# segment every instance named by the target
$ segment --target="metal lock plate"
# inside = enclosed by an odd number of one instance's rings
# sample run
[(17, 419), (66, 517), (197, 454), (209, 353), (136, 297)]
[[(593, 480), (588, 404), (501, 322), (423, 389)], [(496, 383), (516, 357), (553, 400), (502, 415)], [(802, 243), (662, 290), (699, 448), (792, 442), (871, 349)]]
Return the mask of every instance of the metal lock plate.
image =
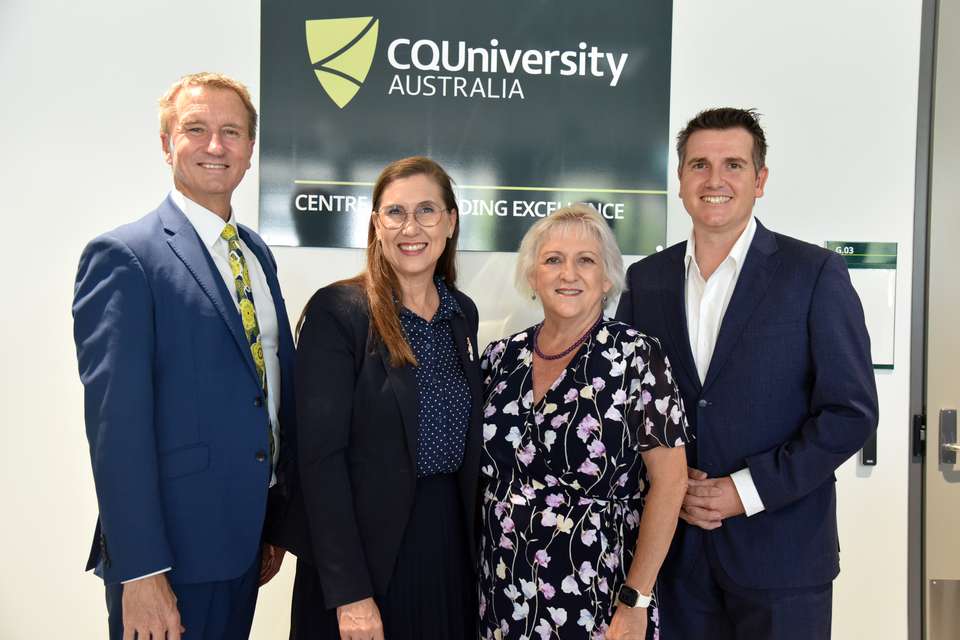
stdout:
[(939, 417), (939, 442), (940, 464), (952, 465), (956, 464), (956, 460), (957, 452), (960, 451), (960, 445), (957, 441), (957, 411), (953, 409), (941, 409)]

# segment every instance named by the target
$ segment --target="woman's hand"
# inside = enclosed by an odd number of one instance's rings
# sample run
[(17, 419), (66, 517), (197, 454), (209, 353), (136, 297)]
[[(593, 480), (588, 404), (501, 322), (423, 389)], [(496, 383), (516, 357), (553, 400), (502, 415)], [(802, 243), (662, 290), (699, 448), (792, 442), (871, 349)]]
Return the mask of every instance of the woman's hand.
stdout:
[(606, 640), (645, 640), (648, 621), (647, 614), (647, 608), (633, 608), (622, 605), (618, 605), (606, 635)]
[(379, 610), (373, 598), (367, 598), (362, 600), (337, 607), (337, 617), (341, 640), (384, 640), (384, 632)]

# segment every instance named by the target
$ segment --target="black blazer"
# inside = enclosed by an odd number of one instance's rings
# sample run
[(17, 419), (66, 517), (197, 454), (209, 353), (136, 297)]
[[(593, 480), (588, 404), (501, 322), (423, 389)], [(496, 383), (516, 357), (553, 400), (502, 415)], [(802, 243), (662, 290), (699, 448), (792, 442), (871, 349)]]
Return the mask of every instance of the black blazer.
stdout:
[[(298, 343), (295, 376), (297, 398), (299, 479), (281, 526), (271, 528), (273, 541), (292, 551), (298, 558), (316, 567), (327, 609), (386, 592), (413, 503), (417, 479), (416, 456), (418, 425), (418, 400), (413, 367), (391, 368), (385, 346), (371, 336), (369, 313), (364, 291), (358, 286), (335, 284), (317, 291), (306, 306)], [(476, 565), (479, 458), (482, 444), (481, 431), (482, 393), (476, 337), (478, 324), (477, 307), (465, 294), (450, 288), (463, 313), (452, 319), (454, 339), (470, 387), (472, 406), (463, 464), (458, 474), (472, 564)]]

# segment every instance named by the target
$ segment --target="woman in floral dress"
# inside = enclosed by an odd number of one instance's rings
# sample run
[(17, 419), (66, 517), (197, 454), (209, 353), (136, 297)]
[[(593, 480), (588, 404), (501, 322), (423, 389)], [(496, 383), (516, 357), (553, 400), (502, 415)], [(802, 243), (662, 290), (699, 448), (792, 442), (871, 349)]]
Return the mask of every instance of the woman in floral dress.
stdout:
[(603, 307), (623, 286), (623, 261), (609, 227), (591, 207), (577, 205), (558, 211), (530, 228), (518, 255), (517, 281), (543, 303), (544, 322), (488, 346), (480, 363), (485, 385), (482, 530), (479, 606), (482, 639), (659, 638), (655, 580), (673, 534), (686, 486), (686, 464), (683, 447), (690, 437), (679, 394), (658, 342), (622, 323), (602, 318)]

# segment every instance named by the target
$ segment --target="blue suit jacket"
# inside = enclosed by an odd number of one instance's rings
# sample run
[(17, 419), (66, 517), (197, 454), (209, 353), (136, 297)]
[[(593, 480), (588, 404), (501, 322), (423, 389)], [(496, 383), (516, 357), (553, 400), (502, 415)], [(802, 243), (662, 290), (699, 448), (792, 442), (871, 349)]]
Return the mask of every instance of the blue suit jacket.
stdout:
[(698, 548), (706, 543), (726, 573), (739, 585), (750, 588), (783, 588), (826, 584), (839, 573), (839, 550), (836, 519), (835, 469), (859, 449), (877, 425), (877, 396), (862, 308), (842, 258), (832, 252), (768, 230), (759, 223), (720, 329), (705, 381), (700, 382), (690, 348), (685, 311), (685, 242), (633, 264), (628, 271), (629, 290), (621, 299), (617, 317), (660, 339), (670, 360), (696, 441), (687, 447), (688, 462), (717, 478), (748, 466), (766, 510), (752, 517), (740, 516), (726, 519), (721, 528), (708, 532), (681, 522), (663, 571), (680, 579), (690, 571)]
[[(185, 215), (167, 198), (158, 208), (141, 219), (96, 238), (83, 251), (77, 275), (73, 313), (79, 370), (85, 393), (85, 420), (100, 513), (88, 569), (95, 567), (108, 585), (171, 566), (170, 581), (184, 583), (229, 580), (249, 569), (258, 552), (268, 499), (268, 413), (237, 308), (206, 248)], [(241, 225), (238, 233), (262, 265), (277, 312), (282, 393), (279, 404), (281, 431), (281, 478), (293, 446), (293, 342), (271, 252), (258, 236)]]

